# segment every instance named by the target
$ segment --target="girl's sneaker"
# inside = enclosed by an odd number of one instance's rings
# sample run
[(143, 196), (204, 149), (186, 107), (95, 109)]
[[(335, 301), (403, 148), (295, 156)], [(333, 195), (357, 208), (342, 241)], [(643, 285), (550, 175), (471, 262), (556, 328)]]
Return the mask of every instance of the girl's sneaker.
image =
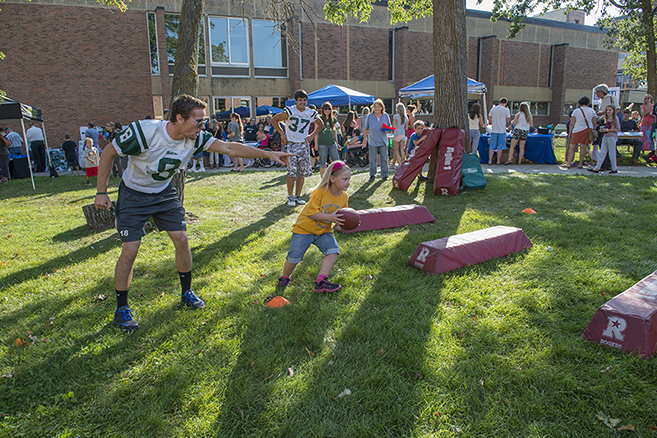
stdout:
[(318, 293), (325, 292), (333, 292), (338, 290), (342, 287), (340, 285), (332, 283), (326, 279), (322, 280), (322, 281), (315, 283), (315, 286), (314, 291)]
[(290, 278), (286, 278), (280, 277), (278, 283), (276, 287), (279, 291), (283, 291), (289, 284), (290, 280)]

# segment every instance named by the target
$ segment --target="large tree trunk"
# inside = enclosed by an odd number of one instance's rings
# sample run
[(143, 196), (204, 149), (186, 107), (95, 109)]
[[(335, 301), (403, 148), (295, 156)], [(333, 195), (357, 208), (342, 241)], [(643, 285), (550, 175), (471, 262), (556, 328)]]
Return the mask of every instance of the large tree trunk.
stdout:
[[(172, 100), (177, 96), (182, 94), (186, 94), (197, 97), (198, 91), (198, 76), (197, 65), (199, 49), (199, 42), (204, 4), (204, 0), (184, 0), (182, 5), (174, 69), (174, 74), (172, 82), (171, 96)], [(171, 108), (171, 102), (168, 107)]]
[[(197, 64), (199, 48), (199, 42), (204, 4), (204, 0), (184, 0), (182, 5), (174, 69), (174, 74), (172, 83), (170, 108), (175, 97), (184, 94), (198, 97), (198, 73)], [(172, 183), (177, 190), (180, 201), (184, 204), (184, 190), (186, 173), (186, 169), (182, 169), (173, 176)]]
[[(435, 86), (434, 103), (434, 123), (436, 127), (442, 128), (457, 127), (465, 130), (467, 136), (468, 131), (467, 126), (467, 64), (466, 0), (433, 0), (433, 38)], [(429, 180), (434, 180), (436, 169), (438, 147), (431, 155), (428, 173)], [(466, 153), (469, 153), (469, 145), (466, 138)]]
[(645, 30), (645, 37), (647, 69), (646, 73), (648, 93), (653, 96), (657, 96), (657, 63), (654, 22), (652, 10), (652, 4), (653, 0), (641, 0), (642, 14), (642, 24)]

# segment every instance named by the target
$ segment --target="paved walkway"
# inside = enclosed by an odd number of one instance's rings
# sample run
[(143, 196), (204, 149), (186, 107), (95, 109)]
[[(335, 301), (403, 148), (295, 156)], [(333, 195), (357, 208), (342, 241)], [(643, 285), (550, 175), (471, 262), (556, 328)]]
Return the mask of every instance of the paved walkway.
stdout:
[[(557, 165), (536, 164), (508, 165), (492, 165), (482, 164), (482, 168), (485, 174), (512, 174), (516, 173), (531, 174), (587, 175), (596, 175), (586, 170), (574, 168), (564, 169)], [(610, 176), (657, 177), (657, 167), (639, 166), (618, 166), (618, 174), (614, 175), (609, 175), (609, 172), (599, 172), (598, 176)], [(252, 168), (246, 168), (246, 172), (255, 171), (284, 171), (283, 167), (259, 168)], [(232, 166), (218, 169), (208, 169), (205, 173), (229, 172)], [(48, 172), (34, 173), (35, 176), (49, 176)], [(360, 173), (367, 172), (367, 168), (355, 167)], [(60, 176), (70, 175), (72, 172), (59, 172)], [(423, 171), (425, 174), (429, 165), (425, 165)], [(84, 176), (84, 171), (80, 173)], [(187, 174), (193, 175), (192, 172)]]

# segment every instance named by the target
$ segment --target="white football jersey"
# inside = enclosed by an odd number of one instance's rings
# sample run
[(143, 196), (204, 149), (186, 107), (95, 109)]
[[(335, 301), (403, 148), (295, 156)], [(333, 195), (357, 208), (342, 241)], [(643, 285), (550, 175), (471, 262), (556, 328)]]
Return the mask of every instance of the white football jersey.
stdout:
[(123, 175), (123, 180), (126, 186), (134, 190), (145, 193), (159, 193), (167, 187), (171, 179), (181, 166), (186, 166), (189, 159), (197, 153), (208, 149), (215, 140), (211, 133), (202, 130), (195, 140), (187, 138), (180, 140), (174, 140), (167, 134), (166, 127), (169, 121), (147, 120), (133, 122), (117, 135), (112, 144), (120, 156), (129, 156), (128, 165)]
[(310, 125), (314, 123), (319, 117), (317, 112), (307, 107), (303, 112), (300, 112), (295, 105), (287, 107), (283, 110), (288, 114), (289, 118), (286, 120), (285, 127), (285, 133), (289, 142), (296, 143), (303, 143), (309, 133)]

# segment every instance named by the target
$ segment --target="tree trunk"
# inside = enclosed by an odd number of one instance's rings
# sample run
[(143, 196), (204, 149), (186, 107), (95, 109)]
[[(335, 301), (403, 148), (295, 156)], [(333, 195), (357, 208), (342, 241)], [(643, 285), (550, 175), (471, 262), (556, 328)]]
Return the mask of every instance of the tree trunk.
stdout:
[(82, 207), (88, 227), (95, 229), (104, 230), (102, 229), (113, 228), (115, 225), (115, 217), (114, 213), (115, 209), (115, 203), (113, 200), (111, 209), (105, 210), (98, 209), (92, 204), (86, 205)]
[[(199, 81), (197, 64), (199, 48), (199, 42), (204, 4), (204, 0), (184, 0), (182, 5), (173, 77), (171, 91), (171, 100), (169, 108), (176, 97), (182, 94), (187, 94), (196, 97), (198, 96), (198, 85)], [(171, 183), (176, 189), (180, 201), (184, 205), (184, 193), (186, 173), (185, 169), (182, 169), (173, 176)]]
[(176, 190), (181, 203), (184, 205), (184, 195), (185, 185), (186, 173), (186, 169), (180, 168), (178, 172), (176, 172), (172, 178), (171, 183), (170, 183)]
[(642, 14), (642, 23), (645, 30), (646, 62), (647, 60), (646, 71), (648, 93), (653, 96), (657, 96), (657, 63), (654, 22), (652, 11), (652, 0), (641, 0)]
[[(458, 127), (468, 133), (467, 112), (467, 65), (466, 0), (433, 0), (433, 40), (435, 85), (434, 100), (434, 126), (441, 128)], [(428, 173), (429, 180), (435, 179), (438, 147), (431, 155)], [(470, 153), (468, 144), (466, 140), (466, 153)]]
[[(174, 73), (171, 90), (171, 100), (182, 94), (186, 94), (197, 97), (198, 93), (198, 77), (197, 64), (199, 48), (199, 42), (204, 4), (204, 0), (184, 0), (182, 5), (174, 69)], [(171, 101), (168, 107), (171, 108)]]

